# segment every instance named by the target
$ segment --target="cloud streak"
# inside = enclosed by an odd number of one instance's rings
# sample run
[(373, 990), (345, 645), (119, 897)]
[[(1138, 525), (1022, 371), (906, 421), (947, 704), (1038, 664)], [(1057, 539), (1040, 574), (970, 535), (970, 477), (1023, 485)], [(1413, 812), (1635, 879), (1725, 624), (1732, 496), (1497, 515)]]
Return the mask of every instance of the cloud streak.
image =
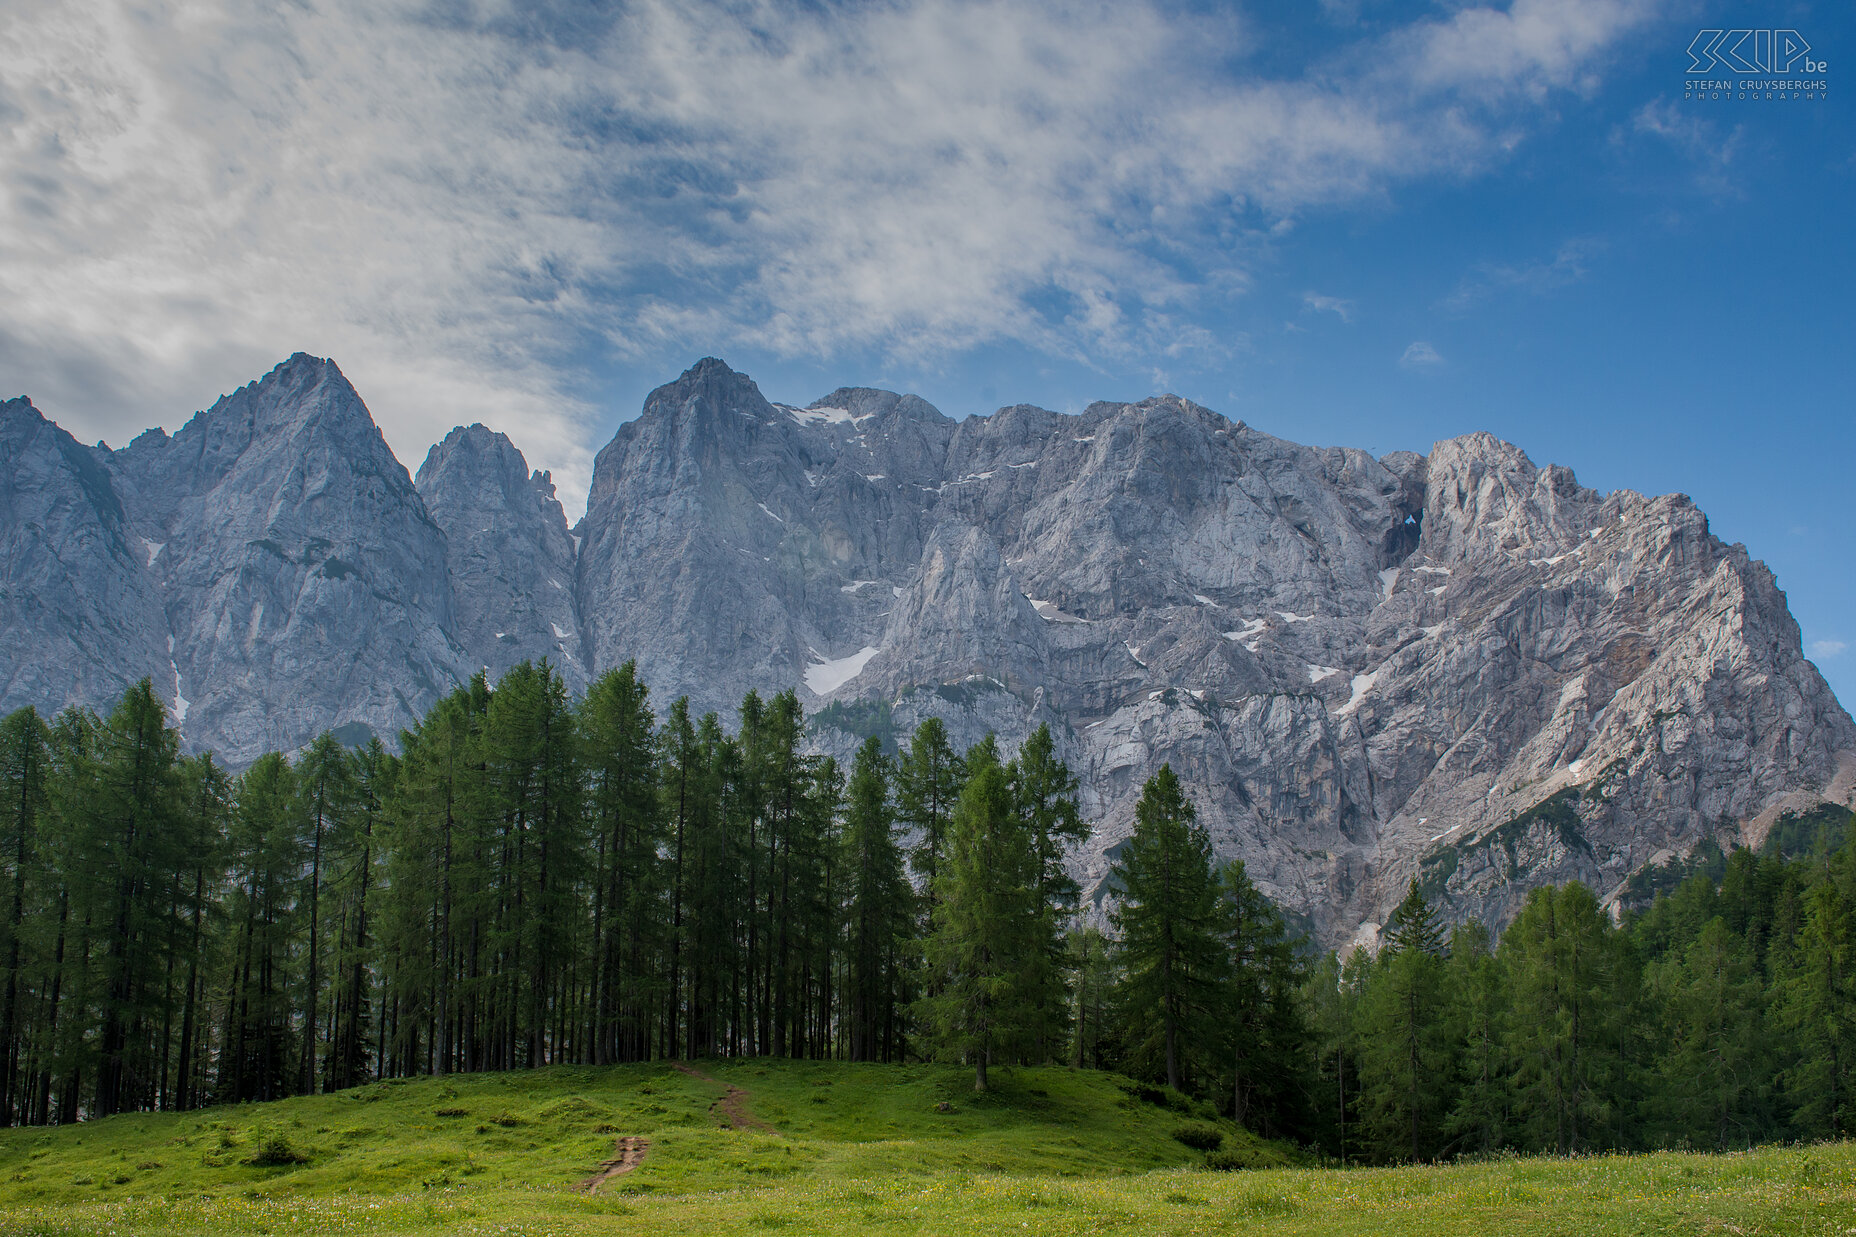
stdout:
[(1310, 292), (1306, 292), (1303, 297), (1304, 305), (1313, 312), (1332, 312), (1346, 323), (1351, 323), (1355, 303), (1351, 300)]
[(299, 347), (337, 357), (410, 465), (451, 425), (478, 419), (511, 433), (537, 466), (554, 468), (571, 510), (585, 491), (593, 372), (612, 362), (662, 366), (733, 346), (825, 359), (857, 349), (918, 361), (1005, 341), (1066, 358), (1150, 359), (1209, 344), (1206, 306), (1239, 294), (1273, 227), (1311, 208), (1369, 198), (1412, 176), (1464, 175), (1503, 157), (1553, 81), (1588, 74), (1645, 9), (1601, 0), (1464, 10), (1409, 25), (1286, 78), (1251, 70), (1258, 37), (1240, 21), (1209, 21), (1152, 6), (950, 0), (853, 7), (640, 2), (609, 18), (556, 5), (316, 2), (262, 9), (219, 3), (20, 3), (0, 20), (0, 377), (82, 433), (116, 437), (199, 406)]
[(1604, 250), (1604, 240), (1594, 237), (1574, 237), (1562, 242), (1551, 259), (1512, 264), (1492, 263), (1480, 264), (1460, 281), (1456, 289), (1444, 302), (1445, 308), (1460, 311), (1466, 310), (1499, 290), (1511, 289), (1533, 295), (1542, 295), (1583, 280), (1587, 276), (1590, 260)]
[(1408, 345), (1400, 357), (1399, 364), (1406, 369), (1422, 370), (1435, 368), (1444, 364), (1444, 359), (1428, 341), (1415, 341)]

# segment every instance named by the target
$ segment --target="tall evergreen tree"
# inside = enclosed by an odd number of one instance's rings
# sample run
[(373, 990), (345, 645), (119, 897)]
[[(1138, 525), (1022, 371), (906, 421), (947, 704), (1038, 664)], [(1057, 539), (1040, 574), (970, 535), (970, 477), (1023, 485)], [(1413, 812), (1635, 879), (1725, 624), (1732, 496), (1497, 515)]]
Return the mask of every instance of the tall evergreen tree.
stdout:
[(1361, 1140), (1354, 1115), (1359, 1105), (1359, 1033), (1360, 1009), (1373, 961), (1365, 950), (1354, 950), (1344, 961), (1331, 950), (1313, 966), (1304, 986), (1316, 1059), (1316, 1080), (1312, 1105), (1317, 1135), (1325, 1147), (1344, 1165), (1359, 1157)]
[(1076, 1068), (1105, 1069), (1111, 1051), (1112, 1029), (1111, 997), (1117, 980), (1113, 962), (1113, 945), (1099, 927), (1087, 923), (1070, 929), (1067, 935), (1067, 968), (1075, 977), (1071, 1064)]
[(28, 887), (38, 875), (39, 835), (48, 804), (47, 782), (50, 759), (50, 733), (38, 713), (29, 707), (13, 712), (0, 721), (0, 872), (4, 872), (5, 919), (0, 924), (0, 958), (4, 959), (5, 974), (0, 996), (0, 1124), (11, 1125), (23, 1097), (19, 1094), (23, 1053), (21, 1001), (28, 961), (24, 940)]
[(298, 910), (294, 894), (305, 861), (296, 819), (295, 773), (281, 754), (269, 753), (256, 760), (239, 780), (230, 839), (232, 886), (228, 926), (234, 935), (224, 1004), (225, 1020), (220, 1057), (219, 1096), (228, 1100), (271, 1100), (290, 1094), (296, 1081), (291, 1002), (294, 962), (292, 946)]
[(1045, 1017), (1032, 1031), (1031, 1054), (1037, 1061), (1051, 1060), (1068, 1038), (1069, 991), (1067, 979), (1065, 932), (1078, 910), (1080, 889), (1065, 867), (1065, 859), (1072, 849), (1086, 841), (1091, 830), (1082, 818), (1077, 800), (1078, 782), (1071, 770), (1058, 758), (1048, 724), (1041, 724), (1027, 739), (1009, 768), (1019, 811), (1031, 833), (1040, 866), (1038, 894), (1047, 927), (1033, 983), (1040, 989), (1035, 1006)]
[(1763, 1127), (1768, 1070), (1763, 1021), (1763, 995), (1745, 942), (1718, 916), (1709, 921), (1689, 947), (1652, 968), (1652, 988), (1664, 1010), (1662, 1043), (1651, 1101), (1665, 1136), (1692, 1146), (1719, 1149), (1750, 1143), (1756, 1130)]
[(306, 954), (302, 986), (303, 1024), (302, 1047), (297, 1090), (311, 1093), (321, 1081), (319, 1048), (325, 1036), (321, 1021), (326, 974), (323, 955), (322, 904), (325, 876), (325, 845), (334, 834), (339, 838), (347, 831), (354, 790), (348, 751), (327, 731), (311, 743), (298, 762), (296, 784), (298, 799), (296, 814), (302, 830), (309, 863), (304, 885)]
[(490, 692), (480, 676), (440, 701), (402, 739), (400, 769), (388, 799), (390, 843), (385, 882), (383, 956), (389, 974), (381, 1032), (388, 1074), (446, 1073), (460, 1067), (455, 1031), (464, 1021), (459, 1012), (477, 991), (459, 984), (459, 974), (472, 978), (482, 966), (482, 911), (489, 880), (485, 869), (488, 797), (481, 756), (481, 727)]
[(1515, 1069), (1516, 1113), (1524, 1147), (1569, 1155), (1614, 1144), (1631, 1083), (1624, 1033), (1636, 1001), (1634, 960), (1624, 937), (1615, 931), (1590, 891), (1576, 883), (1560, 888), (1536, 888), (1502, 939), (1501, 952), (1512, 982), (1513, 1018), (1509, 1030), (1509, 1055)]
[(695, 752), (686, 765), (690, 775), (685, 848), (689, 906), (685, 916), (689, 963), (688, 1027), (683, 1052), (689, 1057), (721, 1055), (730, 1046), (732, 979), (738, 968), (738, 931), (742, 884), (733, 835), (727, 790), (731, 770), (738, 765), (739, 748), (724, 732), (717, 714), (706, 713), (696, 727)]
[(1457, 1058), (1456, 1101), (1447, 1124), (1453, 1149), (1488, 1155), (1506, 1144), (1509, 1107), (1509, 1065), (1506, 1055), (1509, 997), (1504, 968), (1494, 954), (1489, 931), (1473, 920), (1456, 928), (1451, 937), (1445, 981), (1450, 1013), (1450, 1032)]
[(945, 848), (947, 827), (966, 778), (964, 763), (951, 746), (942, 720), (930, 716), (919, 725), (906, 752), (901, 757), (896, 772), (896, 813), (898, 820), (918, 833), (918, 843), (909, 856), (910, 865), (921, 883), (926, 900), (934, 898), (938, 870)]
[(386, 831), (386, 812), (398, 764), (376, 737), (350, 755), (351, 811), (332, 849), (332, 870), (329, 886), (335, 901), (336, 938), (333, 962), (334, 996), (326, 1073), (326, 1088), (336, 1090), (358, 1085), (371, 1074), (370, 1059), (378, 1038), (374, 1031), (375, 977), (378, 966), (377, 940), (380, 893), (381, 844)]
[(1442, 935), (1435, 915), (1413, 879), (1406, 897), (1388, 920), (1386, 938), (1362, 1014), (1361, 1094), (1369, 1131), (1390, 1158), (1418, 1161), (1433, 1158), (1442, 1146), (1444, 1121), (1453, 1101), (1448, 1086), (1452, 1071), (1441, 958)]
[(1218, 890), (1211, 866), (1211, 843), (1169, 765), (1165, 765), (1145, 783), (1137, 808), (1135, 828), (1111, 870), (1111, 879), (1120, 885), (1123, 898), (1111, 918), (1120, 938), (1120, 963), (1124, 977), (1117, 999), (1137, 1067), (1160, 1068), (1168, 1086), (1180, 1089), (1189, 1076), (1217, 1068), (1209, 1049), (1216, 1039), (1228, 964), (1220, 937), (1221, 919)]
[(658, 736), (662, 805), (667, 851), (665, 880), (670, 894), (669, 949), (663, 1042), (666, 1051), (674, 1055), (682, 1047), (687, 1005), (685, 969), (688, 964), (684, 916), (695, 870), (689, 856), (705, 787), (705, 761), (696, 726), (690, 716), (687, 696), (674, 701)]
[[(561, 677), (546, 660), (519, 663), (501, 678), (485, 712), (483, 747), (495, 826), (497, 904), (492, 912), (494, 949), (502, 956), (502, 983), (488, 993), (493, 1014), (492, 1058), (504, 1066), (537, 1066), (559, 1059), (572, 1006), (567, 966), (578, 944), (576, 891), (583, 875), (580, 839), (582, 805), (576, 724)], [(649, 715), (643, 718), (642, 772), (648, 800), (655, 777)]]
[(161, 961), (179, 933), (168, 877), (181, 866), (180, 793), (177, 734), (166, 726), (167, 710), (146, 678), (126, 692), (99, 734), (97, 796), (84, 853), (91, 877), (81, 887), (98, 900), (89, 903), (92, 922), (104, 926), (99, 983), (105, 1005), (99, 1039), (98, 1074), (92, 1111), (101, 1117), (153, 1104), (158, 1050), (152, 1041), (159, 1014), (151, 979), (163, 970)]
[(208, 752), (188, 759), (183, 768), (188, 864), (176, 877), (185, 894), (186, 931), (180, 1001), (178, 1042), (175, 1046), (172, 1106), (183, 1110), (201, 1106), (207, 1095), (210, 1035), (207, 985), (215, 964), (222, 962), (208, 928), (217, 928), (224, 900), (223, 884), (234, 805), (233, 781)]
[(587, 808), (595, 842), (595, 887), (592, 928), (596, 951), (593, 1043), (595, 1063), (639, 1060), (649, 1054), (653, 1004), (657, 989), (656, 955), (665, 881), (658, 865), (664, 809), (656, 761), (656, 734), (646, 686), (637, 678), (635, 665), (629, 662), (595, 680), (581, 709), (584, 757), (589, 777)]
[(901, 993), (901, 947), (912, 927), (907, 915), (908, 889), (897, 844), (889, 792), (889, 765), (878, 738), (872, 736), (859, 748), (849, 781), (844, 826), (847, 922), (847, 1056), (853, 1061), (894, 1060), (899, 1055), (902, 1035), (895, 1016)]
[(1301, 1114), (1309, 1030), (1301, 989), (1306, 976), (1281, 911), (1251, 881), (1241, 860), (1224, 867), (1220, 881), (1223, 938), (1230, 970), (1224, 1017), (1231, 1073), (1232, 1117), (1271, 1138), (1298, 1121)]
[(967, 760), (969, 776), (950, 821), (946, 853), (936, 875), (937, 903), (926, 955), (942, 986), (922, 1000), (922, 1011), (938, 1058), (964, 1061), (975, 1070), (975, 1091), (987, 1090), (989, 1065), (1015, 1058), (1025, 1047), (1037, 1019), (1036, 966), (1047, 928), (1038, 890), (1041, 867), (1033, 836), (1020, 816), (1007, 773), (988, 747), (977, 747)]
[(1856, 914), (1844, 878), (1856, 853), (1846, 847), (1824, 879), (1817, 882), (1803, 897), (1803, 920), (1796, 937), (1794, 969), (1779, 981), (1778, 1023), (1789, 1034), (1793, 1055), (1783, 1078), (1794, 1108), (1794, 1122), (1799, 1131), (1811, 1137), (1843, 1138), (1853, 1127), (1852, 1112), (1856, 1112), (1856, 955)]

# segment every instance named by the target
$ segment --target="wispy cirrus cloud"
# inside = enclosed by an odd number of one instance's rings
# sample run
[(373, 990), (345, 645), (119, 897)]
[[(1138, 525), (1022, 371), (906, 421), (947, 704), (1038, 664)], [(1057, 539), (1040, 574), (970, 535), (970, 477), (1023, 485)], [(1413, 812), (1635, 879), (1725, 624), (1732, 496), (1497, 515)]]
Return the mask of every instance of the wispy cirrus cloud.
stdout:
[(1414, 341), (1406, 347), (1399, 360), (1400, 366), (1407, 369), (1420, 370), (1431, 369), (1441, 366), (1445, 360), (1430, 343), (1425, 341)]
[(1707, 117), (1682, 109), (1670, 100), (1651, 100), (1634, 113), (1628, 133), (1622, 127), (1612, 135), (1614, 142), (1623, 143), (1633, 137), (1655, 139), (1672, 148), (1690, 162), (1697, 187), (1716, 197), (1739, 197), (1746, 191), (1733, 177), (1732, 172), (1743, 151), (1745, 129), (1743, 125), (1724, 126)]
[(448, 6), (332, 0), (259, 8), (218, 0), (21, 1), (0, 19), (0, 378), (91, 438), (173, 419), (300, 347), (340, 359), (408, 463), (455, 423), (480, 420), (512, 433), (537, 465), (555, 467), (570, 509), (583, 493), (591, 454), (586, 373), (612, 358), (653, 365), (735, 345), (827, 358), (852, 348), (931, 358), (1007, 340), (1062, 357), (1151, 357), (1215, 345), (1199, 320), (1206, 303), (1238, 294), (1275, 228), (1306, 209), (1372, 197), (1413, 176), (1463, 176), (1506, 156), (1554, 81), (1583, 82), (1648, 8), (1618, 0), (1523, 1), (1417, 20), (1288, 76), (1252, 68), (1257, 38), (1241, 19), (1212, 20), (1149, 4), (920, 0), (873, 6), (642, 1), (618, 11), (485, 0)]
[(1445, 308), (1459, 311), (1466, 310), (1498, 291), (1512, 290), (1537, 296), (1582, 281), (1587, 275), (1590, 261), (1605, 248), (1604, 239), (1597, 237), (1572, 237), (1561, 243), (1551, 258), (1515, 263), (1483, 263), (1467, 273), (1444, 303)]
[(1303, 297), (1304, 306), (1315, 313), (1326, 312), (1333, 313), (1344, 322), (1351, 323), (1355, 303), (1351, 300), (1310, 292), (1306, 292)]

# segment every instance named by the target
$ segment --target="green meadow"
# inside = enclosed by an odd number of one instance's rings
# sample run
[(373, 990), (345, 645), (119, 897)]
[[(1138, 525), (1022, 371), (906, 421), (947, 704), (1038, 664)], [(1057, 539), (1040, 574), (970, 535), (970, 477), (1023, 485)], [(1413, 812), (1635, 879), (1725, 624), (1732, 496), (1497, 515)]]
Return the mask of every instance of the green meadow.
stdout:
[[(1856, 1149), (1843, 1143), (1718, 1155), (1670, 1153), (1375, 1169), (1316, 1167), (1290, 1148), (1263, 1142), (1177, 1097), (1106, 1074), (1050, 1068), (999, 1071), (993, 1093), (974, 1095), (969, 1073), (954, 1067), (746, 1061), (701, 1064), (699, 1078), (665, 1065), (572, 1068), (386, 1082), (335, 1094), (174, 1114), (133, 1114), (66, 1127), (0, 1130), (0, 1234), (735, 1233), (1123, 1233), (1447, 1234), (1856, 1233)], [(623, 1136), (649, 1142), (638, 1164), (586, 1191)], [(1243, 1167), (1212, 1171), (1197, 1144), (1221, 1138), (1220, 1159)]]

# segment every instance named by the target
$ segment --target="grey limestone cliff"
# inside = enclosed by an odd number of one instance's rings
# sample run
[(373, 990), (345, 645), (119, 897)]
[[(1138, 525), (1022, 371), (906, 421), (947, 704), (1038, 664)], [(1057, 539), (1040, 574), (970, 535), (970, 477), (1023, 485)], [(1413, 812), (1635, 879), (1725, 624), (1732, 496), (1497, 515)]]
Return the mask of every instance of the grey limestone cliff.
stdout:
[(1856, 770), (1856, 728), (1799, 648), (1799, 634), (1767, 569), (1717, 540), (1686, 498), (1595, 493), (1486, 434), (1442, 442), (1427, 457), (1296, 446), (1172, 396), (1063, 415), (1023, 405), (956, 424), (914, 398), (852, 388), (800, 409), (767, 402), (746, 378), (708, 360), (655, 394), (598, 458), (579, 569), (579, 600), (595, 664), (636, 657), (651, 683), (725, 711), (748, 689), (795, 685), (819, 718), (815, 741), (842, 756), (873, 730), (895, 739), (934, 713), (964, 742), (995, 729), (1009, 746), (1047, 720), (1082, 777), (1098, 837), (1073, 863), (1099, 894), (1109, 852), (1127, 834), (1140, 784), (1164, 761), (1184, 776), (1218, 845), (1334, 942), (1376, 922), (1415, 876), (1455, 912), (1503, 921), (1538, 882), (1579, 877), (1608, 895), (1643, 864), (1767, 821), (1781, 806), (1849, 799)]
[(80, 444), (22, 397), (0, 402), (0, 634), (0, 699), (8, 708), (27, 703), (56, 707), (68, 701), (109, 702), (143, 676), (171, 689), (172, 672), (158, 588), (146, 569), (146, 552), (136, 536), (99, 452)]
[(333, 363), (299, 355), (168, 435), (153, 430), (119, 452), (81, 447), (20, 399), (0, 406), (0, 602), (11, 637), (0, 658), (1, 707), (105, 701), (143, 674), (171, 693), (188, 741), (238, 760), (333, 729), (390, 736), (469, 674), (548, 656), (573, 685), (634, 659), (661, 709), (678, 696), (727, 715), (748, 690), (798, 689), (818, 748), (844, 756), (868, 733), (898, 741), (933, 714), (964, 744), (995, 730), (1008, 750), (1045, 722), (1080, 776), (1097, 835), (1071, 862), (1096, 898), (1144, 778), (1169, 761), (1183, 778), (1217, 844), (1331, 943), (1368, 940), (1413, 878), (1457, 915), (1505, 922), (1530, 887), (1577, 877), (1610, 896), (1639, 868), (1713, 839), (1755, 841), (1779, 811), (1856, 794), (1856, 728), (1810, 662), (1774, 577), (1741, 547), (1722, 544), (1686, 497), (1597, 493), (1483, 433), (1389, 455), (1295, 445), (1171, 395), (1064, 415), (1023, 404), (957, 423), (916, 397), (847, 387), (803, 408), (769, 402), (748, 378), (708, 359), (654, 393), (597, 458), (586, 517), (570, 532), (547, 475), (532, 473), (510, 440), (479, 426), (456, 430), (430, 452), (414, 485)]
[(268, 748), (295, 748), (325, 728), (356, 738), (369, 732), (391, 737), (456, 680), (469, 661), (450, 633), (455, 623), (444, 538), (359, 398), (332, 362), (298, 354), (261, 379), (221, 399), (172, 436), (152, 430), (106, 460), (148, 572), (159, 586), (164, 627), (172, 639), (177, 714), (188, 742), (241, 762)]
[(575, 549), (549, 474), (529, 471), (522, 456), (506, 436), (479, 425), (457, 428), (430, 450), (415, 479), (419, 495), (446, 538), (446, 565), (454, 601), (453, 635), (492, 682), (519, 661), (548, 659), (561, 673), (571, 691), (583, 692), (588, 682), (573, 590)]

